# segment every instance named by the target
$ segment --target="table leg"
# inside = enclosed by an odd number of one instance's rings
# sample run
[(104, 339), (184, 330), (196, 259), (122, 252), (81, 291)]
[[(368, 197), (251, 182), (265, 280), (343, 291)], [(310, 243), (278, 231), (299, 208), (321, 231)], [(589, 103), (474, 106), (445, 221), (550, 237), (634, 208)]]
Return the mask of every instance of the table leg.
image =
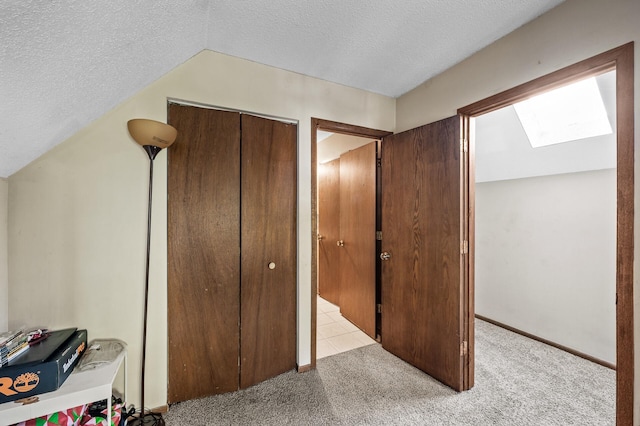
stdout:
[(112, 409), (112, 399), (110, 394), (107, 398), (107, 426), (111, 426), (111, 422), (112, 418), (111, 419)]

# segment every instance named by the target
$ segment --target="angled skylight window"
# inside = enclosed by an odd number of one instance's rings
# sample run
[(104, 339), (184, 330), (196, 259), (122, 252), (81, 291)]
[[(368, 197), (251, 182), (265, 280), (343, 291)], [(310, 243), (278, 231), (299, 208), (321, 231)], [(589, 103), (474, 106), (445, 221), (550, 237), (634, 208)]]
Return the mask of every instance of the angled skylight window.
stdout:
[(595, 77), (592, 77), (537, 96), (515, 104), (514, 108), (533, 148), (598, 136), (611, 134), (612, 130)]

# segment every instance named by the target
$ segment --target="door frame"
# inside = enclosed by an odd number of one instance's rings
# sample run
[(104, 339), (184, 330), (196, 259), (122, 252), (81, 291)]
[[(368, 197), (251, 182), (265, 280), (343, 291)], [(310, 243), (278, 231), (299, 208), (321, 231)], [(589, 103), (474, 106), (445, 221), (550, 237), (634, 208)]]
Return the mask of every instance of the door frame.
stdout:
[[(616, 70), (617, 176), (616, 302), (616, 425), (633, 425), (634, 395), (634, 333), (633, 294), (634, 238), (634, 43), (631, 42), (474, 103), (457, 110), (462, 115), (467, 128), (473, 125), (472, 118), (513, 104), (544, 92), (552, 90), (572, 82)], [(469, 141), (469, 220), (470, 228), (469, 237), (470, 287), (474, 290), (475, 226), (475, 142), (471, 137)], [(472, 308), (468, 314), (472, 317)], [(470, 336), (470, 346), (473, 341)]]
[(311, 358), (310, 369), (316, 368), (316, 353), (317, 349), (316, 345), (317, 331), (317, 292), (318, 288), (317, 243), (317, 215), (318, 211), (317, 206), (318, 202), (317, 195), (317, 131), (319, 130), (371, 139), (380, 139), (385, 136), (393, 134), (393, 132), (369, 128), (312, 117), (311, 120), (311, 182), (312, 229), (311, 266)]

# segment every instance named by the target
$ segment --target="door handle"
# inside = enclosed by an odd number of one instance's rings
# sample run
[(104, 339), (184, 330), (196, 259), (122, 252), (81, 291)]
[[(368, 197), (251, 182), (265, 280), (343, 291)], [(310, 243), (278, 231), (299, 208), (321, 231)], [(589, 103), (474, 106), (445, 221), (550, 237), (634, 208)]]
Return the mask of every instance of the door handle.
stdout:
[(320, 241), (324, 239), (324, 236), (323, 236), (319, 234), (317, 234), (317, 240)]
[(344, 247), (344, 241), (342, 240), (338, 240), (337, 242), (337, 246), (342, 247)]
[(382, 252), (380, 255), (380, 259), (384, 261), (387, 261), (392, 257), (390, 253), (388, 252)]

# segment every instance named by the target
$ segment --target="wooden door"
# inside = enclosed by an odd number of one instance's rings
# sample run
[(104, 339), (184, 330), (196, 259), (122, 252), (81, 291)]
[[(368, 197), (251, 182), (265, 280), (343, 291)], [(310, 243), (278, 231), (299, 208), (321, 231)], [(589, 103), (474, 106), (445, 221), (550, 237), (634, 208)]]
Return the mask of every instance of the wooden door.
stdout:
[(340, 248), (341, 283), (340, 306), (342, 315), (371, 337), (375, 339), (376, 276), (376, 141), (341, 155), (340, 160), (340, 239), (344, 244)]
[(340, 248), (336, 245), (340, 237), (340, 159), (336, 159), (318, 166), (317, 187), (318, 197), (318, 294), (326, 300), (336, 305), (340, 306)]
[(239, 223), (240, 181), (240, 114), (215, 110), (170, 104), (168, 122), (178, 130), (178, 137), (168, 154), (168, 375), (168, 402), (172, 403), (238, 389), (239, 329), (240, 232)]
[(241, 348), (240, 387), (244, 388), (294, 368), (296, 364), (296, 162), (297, 125), (242, 114), (241, 169), (241, 336)]
[(457, 116), (384, 138), (382, 142), (382, 251), (391, 257), (382, 263), (382, 345), (387, 350), (447, 385), (459, 391), (470, 387), (469, 368), (473, 360), (468, 342), (470, 324), (465, 315), (468, 300), (467, 263), (463, 241), (467, 238), (466, 203), (466, 158), (461, 149), (461, 118)]

